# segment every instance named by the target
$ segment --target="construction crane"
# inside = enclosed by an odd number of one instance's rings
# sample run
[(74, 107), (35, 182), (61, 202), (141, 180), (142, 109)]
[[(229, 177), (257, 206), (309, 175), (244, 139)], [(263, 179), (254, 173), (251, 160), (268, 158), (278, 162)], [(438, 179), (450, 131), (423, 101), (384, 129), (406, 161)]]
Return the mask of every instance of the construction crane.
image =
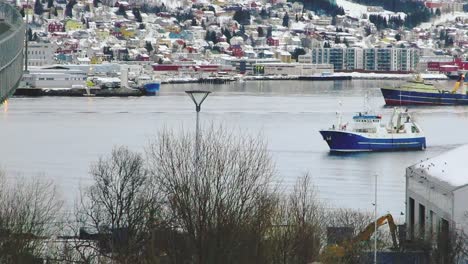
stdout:
[(327, 246), (323, 251), (321, 255), (321, 259), (325, 258), (328, 259), (331, 257), (336, 258), (340, 258), (344, 257), (346, 253), (352, 250), (354, 246), (360, 242), (369, 240), (375, 231), (375, 227), (377, 226), (377, 228), (387, 223), (389, 227), (392, 238), (393, 248), (396, 249), (398, 248), (398, 244), (397, 240), (396, 231), (397, 228), (394, 222), (393, 218), (391, 214), (387, 214), (382, 216), (375, 221), (371, 223), (367, 226), (357, 235), (351, 239), (343, 242), (339, 244), (331, 245)]

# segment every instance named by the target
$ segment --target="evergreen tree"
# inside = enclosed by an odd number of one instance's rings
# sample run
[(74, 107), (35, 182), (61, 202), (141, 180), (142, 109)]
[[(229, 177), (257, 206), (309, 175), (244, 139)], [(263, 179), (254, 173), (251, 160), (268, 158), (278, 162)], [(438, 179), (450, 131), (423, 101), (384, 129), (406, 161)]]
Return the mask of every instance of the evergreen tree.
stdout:
[(262, 27), (258, 27), (257, 29), (258, 35), (258, 37), (264, 37), (264, 31)]
[(341, 43), (340, 39), (337, 35), (335, 38), (335, 44), (337, 44)]
[(347, 39), (345, 37), (343, 43), (347, 46), (345, 47), (349, 47), (349, 43)]
[(133, 8), (132, 10), (133, 16), (134, 14), (135, 20), (139, 23), (143, 22), (142, 21), (142, 17), (139, 9), (137, 8)]
[(399, 41), (401, 40), (401, 36), (398, 32), (395, 36), (395, 38), (398, 42)]
[(28, 28), (27, 33), (29, 42), (30, 41), (32, 41), (33, 37), (32, 29), (30, 28)]
[(152, 45), (151, 42), (147, 41), (145, 45), (145, 49), (149, 52), (147, 53), (150, 53), (154, 50)]
[(224, 31), (224, 34), (226, 38), (226, 42), (229, 43), (230, 43), (230, 41), (232, 37), (232, 35), (229, 29), (226, 28)]
[(67, 4), (65, 10), (65, 17), (73, 17), (73, 13), (72, 10), (75, 4), (76, 4), (76, 0), (70, 0)]
[(270, 25), (267, 30), (267, 36), (265, 37), (269, 38), (272, 37), (272, 28)]
[(445, 32), (443, 29), (441, 32), (440, 30), (439, 39), (440, 40), (444, 40), (445, 38)]
[(52, 0), (48, 0), (47, 3), (47, 8), (49, 8), (49, 9), (54, 6), (54, 1)]
[(40, 0), (36, 0), (35, 3), (34, 9), (34, 13), (37, 15), (42, 15), (44, 11), (43, 8), (42, 4)]
[(282, 26), (287, 27), (289, 27), (289, 17), (288, 13), (285, 13), (284, 17), (283, 15), (283, 19)]
[(248, 10), (240, 9), (242, 10), (237, 10), (234, 14), (233, 19), (237, 21), (239, 24), (244, 25), (249, 25), (250, 23), (251, 15), (250, 17), (250, 13)]
[(125, 7), (123, 5), (119, 5), (118, 9), (116, 13), (118, 15), (124, 16), (126, 13)]
[(260, 14), (261, 18), (264, 19), (268, 18), (269, 15), (268, 14), (265, 8), (262, 8)]
[(212, 41), (215, 45), (218, 41), (217, 40), (216, 32), (215, 31), (211, 31), (210, 34), (210, 41)]
[(306, 53), (304, 49), (302, 48), (295, 48), (295, 49), (291, 55), (291, 58), (296, 60), (296, 62), (297, 62), (299, 55), (305, 55)]

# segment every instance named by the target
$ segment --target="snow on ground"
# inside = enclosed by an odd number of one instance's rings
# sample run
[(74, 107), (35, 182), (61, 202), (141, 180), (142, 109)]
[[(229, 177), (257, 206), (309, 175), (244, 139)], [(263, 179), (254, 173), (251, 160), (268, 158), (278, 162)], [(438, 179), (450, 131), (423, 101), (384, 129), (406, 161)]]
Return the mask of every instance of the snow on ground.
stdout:
[(468, 18), (468, 13), (462, 12), (456, 12), (452, 13), (446, 13), (441, 15), (441, 16), (430, 22), (428, 22), (422, 23), (419, 27), (423, 29), (428, 29), (433, 25), (441, 24), (447, 21), (453, 21), (458, 17)]
[[(415, 77), (415, 74), (405, 74), (383, 73), (362, 73), (356, 72), (346, 73), (336, 72), (338, 73), (333, 73), (333, 76), (350, 76), (354, 79), (411, 79)], [(419, 75), (424, 79), (434, 79), (443, 80), (448, 79), (447, 75), (435, 73), (423, 73)]]
[(351, 16), (360, 18), (363, 15), (361, 14), (367, 13), (367, 6), (355, 3), (345, 0), (336, 0), (336, 4), (339, 6), (343, 7), (343, 8), (347, 14), (351, 15)]
[(399, 15), (403, 20), (406, 16), (406, 14), (400, 12), (395, 14), (395, 13), (391, 11), (385, 10), (382, 12), (368, 12), (367, 10), (367, 6), (351, 2), (352, 1), (344, 0), (336, 0), (336, 4), (344, 9), (346, 14), (347, 14), (354, 17), (361, 18), (364, 13), (368, 14), (368, 15), (372, 14), (379, 15), (387, 17), (387, 19), (392, 16)]

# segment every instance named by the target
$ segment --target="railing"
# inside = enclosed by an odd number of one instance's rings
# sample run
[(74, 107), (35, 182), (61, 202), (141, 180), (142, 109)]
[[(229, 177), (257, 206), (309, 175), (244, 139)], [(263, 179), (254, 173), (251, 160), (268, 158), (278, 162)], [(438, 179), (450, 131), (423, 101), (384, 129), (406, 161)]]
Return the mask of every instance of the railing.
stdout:
[(7, 32), (3, 32), (0, 36), (0, 104), (12, 94), (18, 86), (23, 73), (23, 62), (24, 64), (23, 52), (25, 33), (25, 24), (22, 17), (16, 8), (4, 2), (0, 2), (0, 23), (6, 23), (11, 27)]

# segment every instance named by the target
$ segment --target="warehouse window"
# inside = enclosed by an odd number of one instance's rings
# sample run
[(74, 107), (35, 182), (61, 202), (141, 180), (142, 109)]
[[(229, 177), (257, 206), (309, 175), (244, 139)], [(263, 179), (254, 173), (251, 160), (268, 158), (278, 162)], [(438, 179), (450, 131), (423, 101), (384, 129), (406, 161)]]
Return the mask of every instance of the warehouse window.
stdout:
[(415, 214), (414, 207), (415, 203), (413, 198), (409, 198), (409, 223), (410, 239), (413, 239), (414, 235), (414, 230), (415, 218)]
[(424, 238), (425, 230), (425, 206), (421, 204), (419, 204), (419, 226), (420, 234), (421, 238)]

